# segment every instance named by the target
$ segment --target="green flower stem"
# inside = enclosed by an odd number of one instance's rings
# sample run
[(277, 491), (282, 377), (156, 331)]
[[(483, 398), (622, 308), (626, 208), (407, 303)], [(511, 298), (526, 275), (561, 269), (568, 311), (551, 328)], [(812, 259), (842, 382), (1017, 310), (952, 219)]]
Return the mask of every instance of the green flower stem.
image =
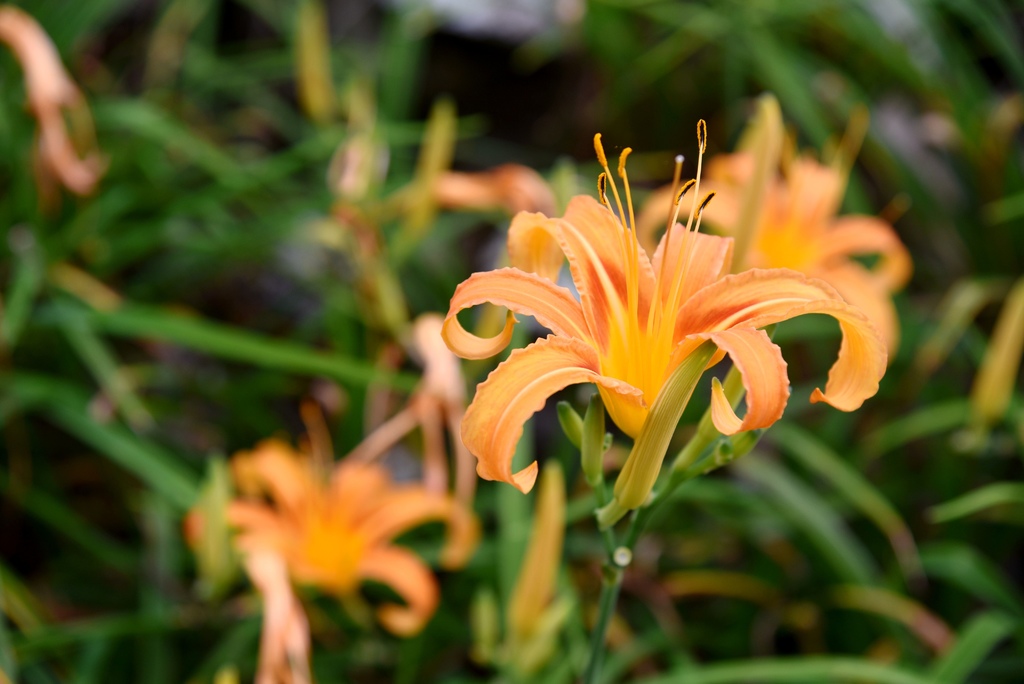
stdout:
[(603, 662), (605, 638), (611, 617), (614, 613), (621, 587), (624, 574), (624, 566), (620, 566), (615, 563), (615, 553), (613, 552), (603, 573), (598, 615), (591, 637), (590, 657), (582, 680), (583, 684), (595, 684), (599, 681), (600, 673)]

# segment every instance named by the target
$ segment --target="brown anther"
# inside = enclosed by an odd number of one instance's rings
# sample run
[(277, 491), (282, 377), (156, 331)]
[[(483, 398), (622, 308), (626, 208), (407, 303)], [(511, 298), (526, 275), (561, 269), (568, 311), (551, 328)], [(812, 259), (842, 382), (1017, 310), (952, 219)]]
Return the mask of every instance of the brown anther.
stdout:
[(714, 191), (708, 193), (702, 201), (697, 211), (698, 218), (700, 215), (716, 194)]
[(678, 205), (687, 192), (696, 184), (696, 179), (689, 179), (680, 187), (675, 196), (674, 201), (674, 205)]
[(603, 172), (598, 175), (597, 183), (599, 198), (602, 204), (610, 208), (610, 205), (606, 194), (607, 180), (606, 174)]

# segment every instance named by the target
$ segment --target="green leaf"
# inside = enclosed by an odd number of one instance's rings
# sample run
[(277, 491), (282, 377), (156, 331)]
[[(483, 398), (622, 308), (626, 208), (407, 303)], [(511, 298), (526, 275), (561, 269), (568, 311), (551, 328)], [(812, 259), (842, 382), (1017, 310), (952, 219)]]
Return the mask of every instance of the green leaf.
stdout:
[(930, 519), (936, 523), (944, 523), (1000, 506), (1013, 505), (1024, 506), (1024, 483), (1004, 482), (998, 482), (974, 490), (945, 503), (932, 507), (928, 512)]
[(826, 682), (830, 684), (871, 682), (875, 684), (936, 684), (932, 678), (908, 670), (857, 658), (809, 656), (797, 658), (757, 659), (736, 663), (723, 663), (704, 667), (696, 670), (688, 669), (683, 673), (676, 675), (671, 674), (637, 681), (637, 684), (706, 684), (767, 683), (794, 684), (802, 682), (817, 684)]
[(42, 404), (41, 409), (55, 423), (117, 464), (136, 475), (152, 489), (158, 492), (181, 510), (189, 508), (194, 502), (198, 492), (198, 477), (183, 465), (180, 458), (153, 443), (138, 437), (122, 426), (114, 423), (104, 424), (96, 421), (89, 411), (89, 396), (74, 385), (41, 375), (14, 374), (1, 378), (14, 396), (24, 395)]
[(934, 681), (944, 684), (960, 684), (967, 681), (972, 672), (977, 668), (996, 645), (1010, 634), (1019, 625), (1018, 621), (1002, 613), (996, 612), (986, 612), (971, 619), (958, 635), (954, 645), (935, 662), (930, 670), (930, 674)]
[(1024, 618), (1024, 599), (1019, 590), (1007, 581), (1000, 571), (998, 567), (972, 547), (958, 542), (940, 542), (923, 547), (921, 551), (922, 564), (928, 577), (941, 579), (959, 587), (973, 596), (987, 603), (996, 605), (1020, 618)]
[(418, 381), (414, 376), (375, 369), (373, 365), (285, 340), (278, 340), (197, 317), (189, 317), (139, 305), (130, 305), (109, 312), (91, 311), (86, 320), (97, 329), (110, 334), (134, 338), (155, 339), (176, 344), (224, 358), (289, 372), (323, 375), (342, 381), (363, 385), (382, 384), (405, 390), (412, 390)]
[(736, 462), (733, 467), (745, 478), (753, 481), (767, 489), (772, 499), (791, 524), (805, 534), (839, 578), (848, 582), (862, 584), (872, 584), (878, 572), (868, 553), (840, 518), (812, 488), (795, 477), (783, 467), (764, 458), (748, 458)]
[(784, 451), (797, 459), (806, 467), (825, 479), (854, 507), (875, 523), (887, 537), (906, 576), (920, 575), (921, 567), (915, 542), (908, 526), (892, 504), (863, 476), (844, 459), (816, 437), (790, 423), (780, 422), (775, 425), (771, 431), (775, 443)]

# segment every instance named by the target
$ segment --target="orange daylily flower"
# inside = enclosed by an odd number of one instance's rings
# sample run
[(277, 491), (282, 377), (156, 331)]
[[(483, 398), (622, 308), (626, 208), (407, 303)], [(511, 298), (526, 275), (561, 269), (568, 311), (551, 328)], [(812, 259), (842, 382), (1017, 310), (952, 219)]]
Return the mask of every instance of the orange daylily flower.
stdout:
[(326, 477), (317, 473), (310, 459), (279, 440), (265, 440), (252, 451), (237, 454), (232, 462), (237, 488), (250, 497), (234, 501), (228, 508), (228, 519), (238, 530), (236, 545), (245, 556), (268, 551), (283, 558), (293, 582), (312, 585), (342, 598), (355, 592), (363, 579), (386, 583), (405, 601), (405, 605), (386, 604), (377, 611), (381, 623), (393, 633), (405, 636), (420, 632), (439, 602), (437, 581), (427, 566), (410, 551), (390, 542), (410, 528), (435, 520), (448, 522), (449, 538), (440, 562), (448, 568), (464, 566), (475, 547), (480, 532), (473, 514), (447, 496), (434, 495), (418, 485), (395, 485), (385, 469), (375, 464), (339, 462)]
[[(693, 205), (685, 227), (673, 221), (651, 259), (637, 240), (625, 162), (631, 149), (623, 150), (618, 171), (625, 184), (625, 208), (613, 181), (610, 185), (619, 211), (616, 216), (603, 194), (611, 174), (598, 135), (594, 144), (605, 172), (598, 180), (603, 204), (587, 196), (574, 197), (561, 220), (524, 212), (515, 217), (510, 235), (510, 253), (517, 235), (543, 234), (558, 244), (568, 263), (579, 298), (547, 277), (513, 267), (473, 274), (455, 290), (442, 334), (451, 349), (464, 358), (488, 358), (509, 344), (515, 320), (511, 312), (531, 315), (555, 334), (514, 352), (480, 385), (463, 421), (462, 436), (467, 447), (477, 458), (480, 477), (507, 482), (525, 492), (531, 490), (537, 475), (536, 462), (513, 474), (511, 466), (514, 449), (526, 420), (555, 392), (573, 383), (595, 383), (613, 420), (625, 433), (637, 438), (655, 399), (672, 372), (707, 339), (719, 347), (710, 365), (729, 355), (743, 376), (747, 410), (743, 418), (736, 416), (719, 383), (712, 388), (712, 413), (716, 429), (725, 434), (767, 427), (781, 416), (790, 390), (782, 353), (761, 328), (802, 314), (824, 313), (838, 320), (844, 338), (824, 392), (817, 388), (810, 398), (849, 412), (875, 393), (886, 366), (886, 347), (864, 314), (850, 305), (827, 283), (787, 269), (756, 269), (729, 276), (733, 240), (699, 233), (700, 214), (709, 197), (698, 204), (700, 164), (696, 180), (685, 183), (678, 196), (695, 185)], [(456, 316), (460, 311), (488, 301), (511, 310), (503, 332), (494, 338), (482, 339), (463, 329)], [(697, 128), (704, 153), (704, 122)]]
[(39, 126), (36, 155), (37, 169), (46, 192), (48, 183), (55, 179), (76, 195), (88, 195), (93, 191), (104, 169), (104, 163), (95, 151), (81, 158), (73, 145), (64, 117), (65, 109), (70, 116), (73, 131), (85, 146), (95, 148), (95, 143), (90, 114), (83, 95), (64, 69), (55, 46), (36, 20), (20, 9), (4, 5), (0, 10), (0, 42), (6, 43), (24, 70), (28, 107)]

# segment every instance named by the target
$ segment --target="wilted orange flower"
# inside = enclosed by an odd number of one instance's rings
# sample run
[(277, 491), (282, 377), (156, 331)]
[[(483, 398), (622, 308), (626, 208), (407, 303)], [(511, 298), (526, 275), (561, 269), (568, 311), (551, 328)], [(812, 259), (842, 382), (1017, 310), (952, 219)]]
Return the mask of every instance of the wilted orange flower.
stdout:
[(444, 429), (446, 425), (453, 437), (454, 459), (456, 468), (455, 489), (457, 500), (467, 507), (471, 506), (475, 488), (472, 457), (458, 437), (466, 407), (465, 381), (457, 359), (444, 344), (441, 338), (443, 319), (439, 314), (429, 313), (418, 316), (412, 326), (412, 348), (424, 367), (423, 378), (404, 409), (379, 426), (347, 456), (347, 460), (370, 461), (379, 457), (419, 425), (423, 433), (424, 487), (433, 493), (442, 494), (449, 489)]
[[(526, 492), (533, 486), (537, 472), (536, 461), (514, 474), (510, 465), (524, 423), (555, 392), (574, 383), (595, 383), (614, 422), (630, 436), (637, 437), (652, 405), (671, 373), (706, 339), (719, 347), (712, 364), (728, 354), (743, 376), (748, 410), (742, 420), (735, 414), (719, 383), (712, 387), (712, 410), (715, 427), (724, 434), (771, 426), (782, 414), (790, 388), (781, 352), (761, 328), (805, 313), (824, 313), (838, 319), (844, 338), (824, 392), (815, 389), (810, 401), (824, 401), (841, 410), (853, 410), (876, 392), (886, 364), (886, 347), (864, 314), (850, 305), (828, 284), (787, 269), (756, 269), (729, 276), (732, 239), (697, 233), (706, 198), (698, 205), (700, 165), (696, 180), (685, 183), (678, 196), (694, 186), (694, 200), (686, 227), (673, 221), (651, 260), (637, 241), (625, 161), (631, 149), (623, 150), (617, 171), (625, 184), (624, 203), (611, 181), (618, 217), (604, 196), (611, 175), (597, 135), (594, 144), (604, 171), (598, 182), (603, 204), (582, 195), (571, 200), (563, 219), (523, 213), (515, 217), (509, 239), (511, 253), (516, 241), (541, 236), (557, 244), (567, 259), (579, 297), (543, 276), (513, 267), (474, 274), (454, 292), (443, 333), (450, 348), (464, 358), (488, 358), (509, 344), (515, 320), (511, 311), (532, 316), (555, 333), (511, 354), (479, 387), (463, 421), (462, 439), (477, 458), (480, 477), (507, 482)], [(511, 313), (502, 334), (488, 340), (465, 331), (456, 316), (461, 310), (487, 302), (507, 307)], [(705, 136), (703, 121), (697, 129), (702, 154)]]
[(440, 174), (434, 182), (435, 199), (442, 207), (462, 209), (481, 209), (504, 208), (511, 213), (522, 211), (538, 211), (551, 214), (555, 208), (555, 198), (546, 181), (533, 169), (517, 164), (505, 164), (490, 170), (478, 172), (458, 172), (450, 171)]
[(258, 669), (254, 684), (309, 684), (312, 680), (309, 670), (310, 636), (308, 620), (300, 602), (293, 592), (284, 560), (277, 552), (259, 551), (251, 554), (245, 559), (245, 568), (253, 583), (263, 598), (264, 609)]
[(440, 560), (445, 567), (463, 566), (474, 549), (479, 531), (473, 514), (448, 497), (429, 493), (420, 485), (394, 485), (387, 470), (375, 464), (339, 462), (328, 475), (317, 473), (310, 459), (279, 440), (265, 440), (252, 451), (236, 454), (232, 462), (236, 484), (249, 498), (233, 501), (228, 510), (228, 519), (238, 530), (236, 544), (243, 555), (269, 551), (282, 557), (294, 582), (312, 585), (341, 597), (354, 593), (362, 580), (374, 580), (388, 585), (405, 601), (405, 605), (385, 604), (378, 611), (379, 619), (388, 630), (403, 636), (418, 632), (432, 615), (439, 600), (437, 582), (429, 568), (413, 553), (390, 542), (410, 528), (435, 520), (448, 522), (449, 538)]
[(95, 144), (89, 111), (82, 94), (63, 68), (55, 46), (37, 22), (22, 10), (4, 5), (0, 10), (0, 41), (7, 44), (24, 70), (28, 107), (39, 125), (37, 155), (36, 159), (43, 182), (55, 178), (70, 191), (79, 195), (87, 195), (91, 193), (103, 172), (104, 164), (95, 150), (80, 158), (69, 136), (64, 117), (66, 110), (80, 143), (93, 148)]

